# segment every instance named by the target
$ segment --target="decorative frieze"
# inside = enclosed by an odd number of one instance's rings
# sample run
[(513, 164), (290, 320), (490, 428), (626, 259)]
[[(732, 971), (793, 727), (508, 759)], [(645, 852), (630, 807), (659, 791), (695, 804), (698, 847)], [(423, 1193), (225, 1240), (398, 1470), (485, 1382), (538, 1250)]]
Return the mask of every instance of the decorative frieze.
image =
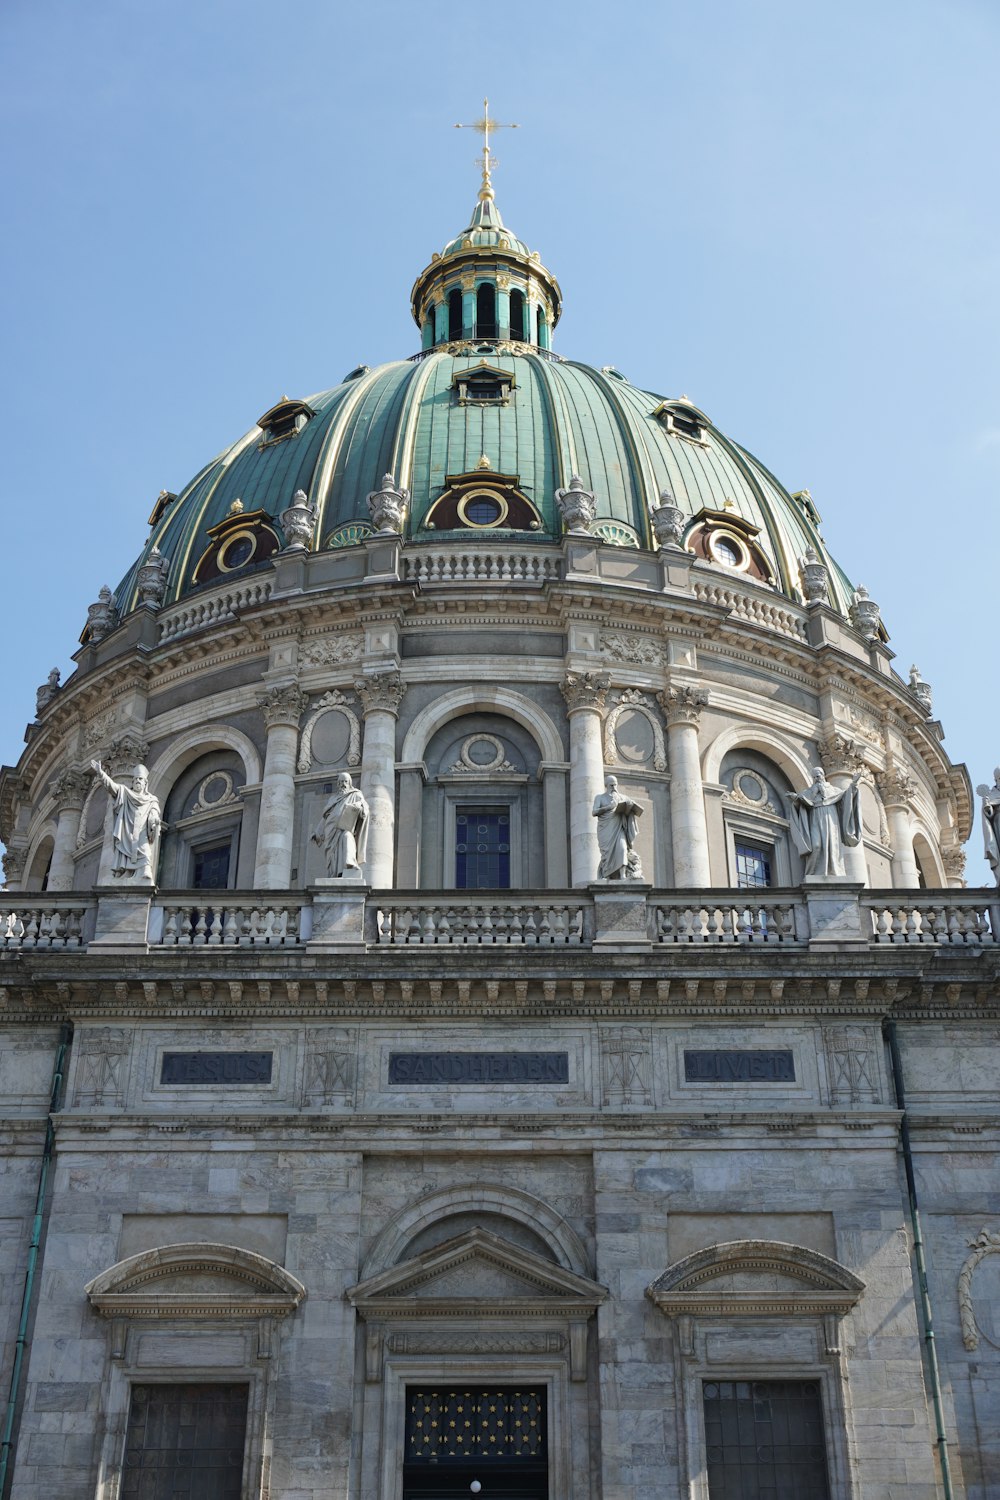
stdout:
[(833, 1104), (880, 1103), (879, 1076), (877, 1054), (877, 1034), (874, 1028), (867, 1026), (836, 1026), (826, 1030), (826, 1053), (831, 1100)]
[(306, 641), (301, 648), (299, 658), (302, 667), (333, 667), (358, 661), (363, 654), (364, 644), (362, 635), (339, 634)]
[(85, 1031), (80, 1041), (73, 1104), (78, 1108), (97, 1107), (123, 1108), (125, 1104), (126, 1065), (132, 1044), (133, 1032), (131, 1028), (105, 1028)]
[(665, 660), (665, 651), (659, 642), (647, 636), (608, 631), (601, 634), (601, 653), (612, 661), (621, 662), (642, 666), (662, 667)]
[(652, 1046), (651, 1027), (622, 1027), (603, 1029), (601, 1035), (602, 1080), (604, 1104), (612, 1107), (628, 1105), (649, 1105), (653, 1103), (652, 1086)]

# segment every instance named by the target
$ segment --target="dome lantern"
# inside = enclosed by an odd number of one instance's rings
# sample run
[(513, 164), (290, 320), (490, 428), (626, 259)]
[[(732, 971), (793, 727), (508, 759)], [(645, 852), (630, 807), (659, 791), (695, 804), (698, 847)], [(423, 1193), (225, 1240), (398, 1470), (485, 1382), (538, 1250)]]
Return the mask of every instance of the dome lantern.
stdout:
[(488, 101), (484, 100), (484, 117), (470, 126), (484, 134), (484, 145), (480, 160), (482, 178), (477, 201), (467, 227), (434, 256), (415, 282), (411, 295), (411, 312), (421, 332), (423, 350), (454, 343), (507, 342), (532, 345), (544, 350), (551, 348), (551, 333), (561, 313), (561, 292), (557, 281), (542, 264), (540, 258), (506, 228), (495, 200), (491, 174), (497, 163), (489, 148), (489, 131), (502, 127), (489, 117)]

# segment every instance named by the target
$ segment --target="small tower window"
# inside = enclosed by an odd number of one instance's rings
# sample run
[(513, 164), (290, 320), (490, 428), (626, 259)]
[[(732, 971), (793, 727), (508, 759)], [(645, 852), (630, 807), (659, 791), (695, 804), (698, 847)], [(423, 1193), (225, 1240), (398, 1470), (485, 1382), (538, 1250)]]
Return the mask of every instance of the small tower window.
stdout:
[(448, 295), (448, 334), (449, 340), (461, 340), (463, 331), (463, 300), (461, 291), (453, 288)]
[(510, 292), (510, 337), (512, 341), (525, 341), (525, 301), (523, 292), (516, 289)]
[(257, 425), (264, 431), (260, 446), (278, 442), (297, 435), (316, 413), (305, 401), (291, 399), (286, 396), (259, 418)]
[(482, 339), (495, 339), (497, 335), (496, 308), (496, 295), (495, 288), (492, 283), (482, 283), (478, 289), (477, 296), (476, 330), (475, 337)]

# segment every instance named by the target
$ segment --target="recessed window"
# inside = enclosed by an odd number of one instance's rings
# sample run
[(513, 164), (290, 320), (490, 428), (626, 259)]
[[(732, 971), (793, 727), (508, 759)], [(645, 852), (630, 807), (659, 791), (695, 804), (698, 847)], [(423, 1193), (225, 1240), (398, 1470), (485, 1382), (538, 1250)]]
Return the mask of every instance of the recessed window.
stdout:
[(726, 566), (738, 569), (744, 565), (745, 557), (742, 547), (731, 537), (721, 534), (712, 534), (709, 539), (709, 547), (714, 560)]
[(696, 408), (685, 400), (663, 402), (654, 414), (668, 432), (691, 441), (704, 444), (706, 419)]
[(456, 812), (455, 889), (510, 889), (510, 807), (492, 808), (459, 807)]
[(498, 501), (492, 498), (479, 498), (468, 502), (464, 508), (465, 518), (471, 526), (494, 526), (502, 515), (501, 507)]
[(231, 538), (220, 548), (217, 560), (220, 571), (230, 571), (242, 567), (251, 560), (256, 549), (256, 538), (252, 533), (242, 532)]
[(462, 292), (458, 289), (452, 289), (448, 295), (448, 340), (461, 340), (463, 333), (463, 301)]
[(245, 1384), (136, 1384), (132, 1389), (122, 1473), (121, 1500), (176, 1500), (176, 1496), (211, 1496), (213, 1500), (241, 1500), (249, 1386)]
[(774, 1500), (829, 1500), (829, 1492), (820, 1385), (818, 1381), (704, 1381), (703, 1394), (708, 1488), (709, 1500), (725, 1500), (745, 1496), (766, 1496)]
[(228, 885), (232, 845), (232, 841), (227, 839), (224, 843), (218, 843), (207, 847), (195, 848), (192, 852), (192, 877), (191, 884), (193, 889), (226, 889)]
[(736, 840), (735, 847), (737, 886), (742, 889), (766, 888), (772, 885), (773, 850), (770, 846), (753, 844)]

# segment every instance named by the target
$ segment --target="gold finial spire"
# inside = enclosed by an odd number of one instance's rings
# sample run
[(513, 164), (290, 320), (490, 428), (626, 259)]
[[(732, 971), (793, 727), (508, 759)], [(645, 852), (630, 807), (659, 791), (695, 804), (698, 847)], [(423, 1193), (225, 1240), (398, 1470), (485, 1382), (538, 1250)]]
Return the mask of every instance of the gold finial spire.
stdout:
[(484, 144), (481, 156), (476, 158), (477, 164), (481, 164), (482, 174), (482, 182), (479, 195), (480, 201), (492, 200), (494, 196), (491, 181), (491, 171), (499, 165), (498, 159), (491, 154), (489, 140), (491, 132), (504, 128), (521, 128), (515, 123), (503, 123), (490, 118), (488, 100), (483, 98), (484, 113), (482, 118), (469, 124), (456, 124), (455, 128), (471, 128), (483, 134)]

